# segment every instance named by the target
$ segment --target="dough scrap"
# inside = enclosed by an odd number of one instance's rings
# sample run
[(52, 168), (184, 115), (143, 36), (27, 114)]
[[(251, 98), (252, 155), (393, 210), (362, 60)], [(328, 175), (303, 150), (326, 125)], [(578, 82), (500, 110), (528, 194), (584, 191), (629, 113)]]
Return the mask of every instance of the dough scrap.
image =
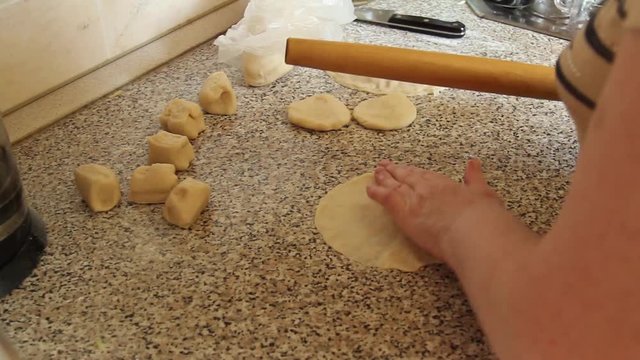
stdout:
[(293, 69), (293, 66), (285, 63), (283, 55), (277, 54), (266, 56), (261, 56), (249, 53), (244, 53), (242, 61), (243, 63), (242, 67), (245, 81), (248, 85), (256, 87), (263, 86), (270, 84), (286, 74)]
[(178, 184), (178, 178), (175, 174), (176, 169), (173, 164), (167, 164), (159, 163), (148, 166), (141, 166), (134, 170), (130, 182), (129, 201), (136, 203), (145, 204), (164, 203), (170, 192)]
[(416, 107), (413, 104), (405, 95), (398, 93), (394, 93), (367, 100), (362, 102), (354, 108), (353, 116), (363, 127), (376, 130), (394, 130), (403, 128), (408, 126), (416, 119), (417, 113)]
[(320, 201), (315, 214), (315, 225), (327, 244), (350, 259), (365, 265), (388, 269), (396, 269), (404, 271), (416, 271), (428, 264), (438, 261), (405, 237), (382, 206), (369, 198), (366, 192), (366, 188), (373, 180), (373, 174), (368, 173), (353, 178), (329, 191)]
[(396, 92), (401, 93), (407, 96), (426, 95), (436, 95), (443, 89), (440, 87), (385, 79), (368, 77), (342, 73), (331, 72), (327, 71), (331, 78), (339, 84), (345, 87), (356, 90), (382, 95)]
[(320, 131), (326, 131), (339, 129), (349, 123), (351, 119), (351, 112), (340, 100), (329, 94), (317, 94), (300, 101), (295, 102), (290, 104), (288, 108), (288, 118), (291, 123), (304, 128)]
[(231, 83), (227, 76), (223, 71), (212, 73), (203, 84), (199, 93), (199, 103), (206, 112), (211, 114), (230, 115), (237, 113), (237, 99)]
[(167, 198), (163, 210), (163, 217), (170, 223), (186, 229), (193, 225), (208, 203), (211, 190), (209, 185), (205, 183), (189, 177), (184, 180), (174, 187)]
[(181, 99), (172, 99), (166, 106), (159, 119), (161, 125), (163, 129), (172, 133), (177, 134), (184, 135), (191, 139), (197, 138), (198, 134), (206, 128), (203, 113), (199, 105), (195, 103)]
[(82, 198), (93, 212), (102, 212), (110, 210), (118, 204), (121, 198), (120, 187), (119, 180), (114, 171), (104, 166), (97, 164), (87, 164), (77, 167), (74, 172), (76, 186)]
[(149, 146), (149, 164), (162, 163), (173, 164), (177, 170), (186, 170), (195, 156), (193, 148), (187, 137), (183, 135), (174, 134), (161, 130), (154, 135), (147, 138)]

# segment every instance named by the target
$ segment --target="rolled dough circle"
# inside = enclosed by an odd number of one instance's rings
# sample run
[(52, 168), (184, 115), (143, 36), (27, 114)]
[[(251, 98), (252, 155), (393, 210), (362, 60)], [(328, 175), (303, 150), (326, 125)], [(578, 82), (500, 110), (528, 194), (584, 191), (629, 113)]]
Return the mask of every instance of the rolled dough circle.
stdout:
[(327, 72), (331, 78), (339, 84), (345, 87), (352, 89), (382, 95), (397, 92), (401, 93), (407, 96), (426, 95), (437, 95), (442, 88), (435, 86), (411, 83), (385, 79), (368, 77), (343, 73)]
[(318, 94), (290, 104), (288, 108), (288, 118), (291, 123), (304, 128), (320, 131), (327, 131), (339, 129), (349, 123), (351, 119), (351, 112), (340, 100), (329, 94)]
[(357, 105), (353, 112), (353, 116), (363, 127), (376, 130), (395, 130), (409, 126), (416, 118), (417, 114), (416, 108), (410, 100), (405, 95), (398, 93), (393, 93), (375, 98), (366, 100)]
[(436, 261), (433, 257), (406, 238), (383, 207), (369, 198), (366, 192), (366, 188), (373, 180), (373, 174), (369, 173), (353, 178), (329, 191), (320, 201), (315, 214), (315, 225), (327, 244), (350, 259), (365, 265), (388, 269), (396, 269), (404, 271), (417, 271), (423, 266)]

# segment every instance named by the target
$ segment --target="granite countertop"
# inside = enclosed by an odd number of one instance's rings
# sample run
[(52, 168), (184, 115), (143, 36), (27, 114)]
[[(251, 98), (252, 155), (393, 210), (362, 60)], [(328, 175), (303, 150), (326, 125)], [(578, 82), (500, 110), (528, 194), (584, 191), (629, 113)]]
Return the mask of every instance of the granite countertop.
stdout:
[[(137, 358), (371, 358), (484, 359), (492, 356), (453, 272), (438, 264), (414, 273), (374, 269), (355, 264), (326, 245), (312, 223), (317, 201), (331, 188), (353, 176), (369, 171), (383, 158), (426, 167), (459, 179), (469, 155), (483, 158), (490, 183), (497, 188), (511, 210), (537, 231), (545, 231), (558, 211), (576, 158), (577, 142), (571, 121), (561, 103), (448, 89), (435, 96), (414, 97), (419, 119), (407, 129), (388, 132), (369, 131), (353, 123), (342, 130), (326, 133), (309, 132), (288, 124), (285, 114), (286, 104), (319, 92), (331, 92), (351, 107), (371, 95), (342, 88), (320, 71), (298, 68), (272, 85), (260, 88), (244, 87), (239, 71), (216, 63), (216, 49), (210, 41), (106, 97), (82, 109), (14, 147), (29, 202), (47, 223), (50, 243), (39, 267), (22, 287), (0, 301), (0, 323), (26, 359)], [(159, 130), (157, 118), (165, 103), (176, 96), (196, 101), (199, 87), (208, 74), (223, 68), (234, 83), (240, 106), (237, 116), (205, 116), (208, 128), (194, 143), (197, 158), (189, 171), (182, 173), (210, 183), (213, 192), (208, 209), (190, 231), (171, 226), (162, 219), (160, 206), (121, 204), (110, 212), (93, 215), (81, 201), (73, 184), (72, 171), (79, 164), (95, 162), (111, 166), (121, 177), (123, 194), (128, 191), (128, 180), (134, 168), (147, 162), (146, 137)], [(430, 1), (374, 1), (373, 6), (467, 23), (468, 35), (460, 40), (448, 40), (357, 23), (346, 26), (348, 40), (494, 57), (552, 65), (566, 42), (553, 38), (477, 18), (462, 1)]]

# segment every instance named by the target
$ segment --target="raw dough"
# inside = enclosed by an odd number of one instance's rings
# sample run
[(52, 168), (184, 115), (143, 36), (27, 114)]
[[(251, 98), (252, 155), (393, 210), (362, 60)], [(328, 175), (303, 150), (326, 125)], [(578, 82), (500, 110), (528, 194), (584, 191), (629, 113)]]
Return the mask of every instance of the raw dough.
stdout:
[(335, 97), (329, 94), (317, 94), (300, 101), (295, 102), (289, 105), (288, 110), (288, 118), (290, 122), (301, 127), (313, 130), (324, 131), (335, 130), (340, 128), (347, 124), (351, 119), (351, 113), (347, 107)]
[(190, 163), (195, 157), (194, 150), (187, 137), (183, 135), (173, 134), (162, 130), (152, 136), (147, 138), (149, 146), (149, 164), (162, 163), (173, 164), (177, 170), (185, 170), (189, 167)]
[(175, 174), (176, 169), (173, 164), (163, 164), (159, 163), (148, 166), (141, 166), (134, 170), (130, 183), (129, 201), (143, 204), (164, 203), (171, 190), (178, 184), (178, 178)]
[(76, 185), (83, 199), (92, 211), (97, 212), (102, 212), (110, 210), (118, 204), (121, 198), (120, 187), (119, 181), (115, 173), (110, 169), (104, 166), (96, 164), (86, 164), (76, 168), (74, 174)]
[(231, 83), (227, 76), (224, 72), (215, 72), (209, 76), (203, 84), (199, 94), (199, 100), (200, 104), (205, 111), (212, 114), (229, 115), (237, 113), (237, 99)]
[(277, 54), (266, 56), (260, 56), (249, 53), (243, 53), (243, 63), (242, 67), (245, 81), (248, 85), (257, 87), (267, 85), (275, 81), (293, 69), (293, 66), (285, 63), (283, 55)]
[(385, 79), (368, 77), (349, 74), (331, 72), (327, 72), (337, 83), (348, 88), (382, 95), (396, 92), (401, 93), (407, 96), (426, 95), (437, 95), (442, 88), (435, 86), (411, 83)]
[(370, 129), (379, 130), (393, 130), (403, 128), (408, 126), (416, 119), (417, 113), (416, 109), (412, 102), (404, 95), (399, 93), (394, 93), (363, 101), (355, 107), (353, 113), (353, 117), (363, 126)]
[(366, 188), (373, 180), (373, 175), (369, 173), (351, 179), (328, 192), (321, 200), (317, 208), (315, 216), (315, 225), (327, 243), (334, 249), (349, 258), (365, 265), (409, 271), (416, 271), (424, 265), (437, 261), (405, 237), (395, 224), (382, 206), (369, 198), (366, 192)]
[(191, 139), (197, 138), (198, 134), (205, 129), (204, 117), (201, 109), (199, 105), (195, 103), (181, 99), (173, 99), (168, 103), (160, 117), (160, 123), (163, 129), (176, 134), (184, 135)]
[(184, 180), (174, 187), (170, 193), (165, 203), (163, 210), (163, 217), (170, 223), (183, 228), (189, 228), (197, 219), (208, 203), (211, 191), (209, 185), (205, 183), (189, 177)]

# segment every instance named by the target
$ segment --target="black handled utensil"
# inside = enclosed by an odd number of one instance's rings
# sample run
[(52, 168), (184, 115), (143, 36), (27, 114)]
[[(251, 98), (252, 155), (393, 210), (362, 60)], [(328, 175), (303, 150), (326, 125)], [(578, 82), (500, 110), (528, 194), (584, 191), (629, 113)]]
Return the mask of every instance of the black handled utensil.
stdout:
[(394, 28), (437, 36), (451, 38), (459, 38), (464, 36), (466, 31), (465, 25), (458, 21), (450, 22), (426, 17), (410, 15), (398, 14), (391, 10), (385, 10), (362, 7), (355, 8), (355, 14), (358, 20), (365, 22), (388, 26)]

